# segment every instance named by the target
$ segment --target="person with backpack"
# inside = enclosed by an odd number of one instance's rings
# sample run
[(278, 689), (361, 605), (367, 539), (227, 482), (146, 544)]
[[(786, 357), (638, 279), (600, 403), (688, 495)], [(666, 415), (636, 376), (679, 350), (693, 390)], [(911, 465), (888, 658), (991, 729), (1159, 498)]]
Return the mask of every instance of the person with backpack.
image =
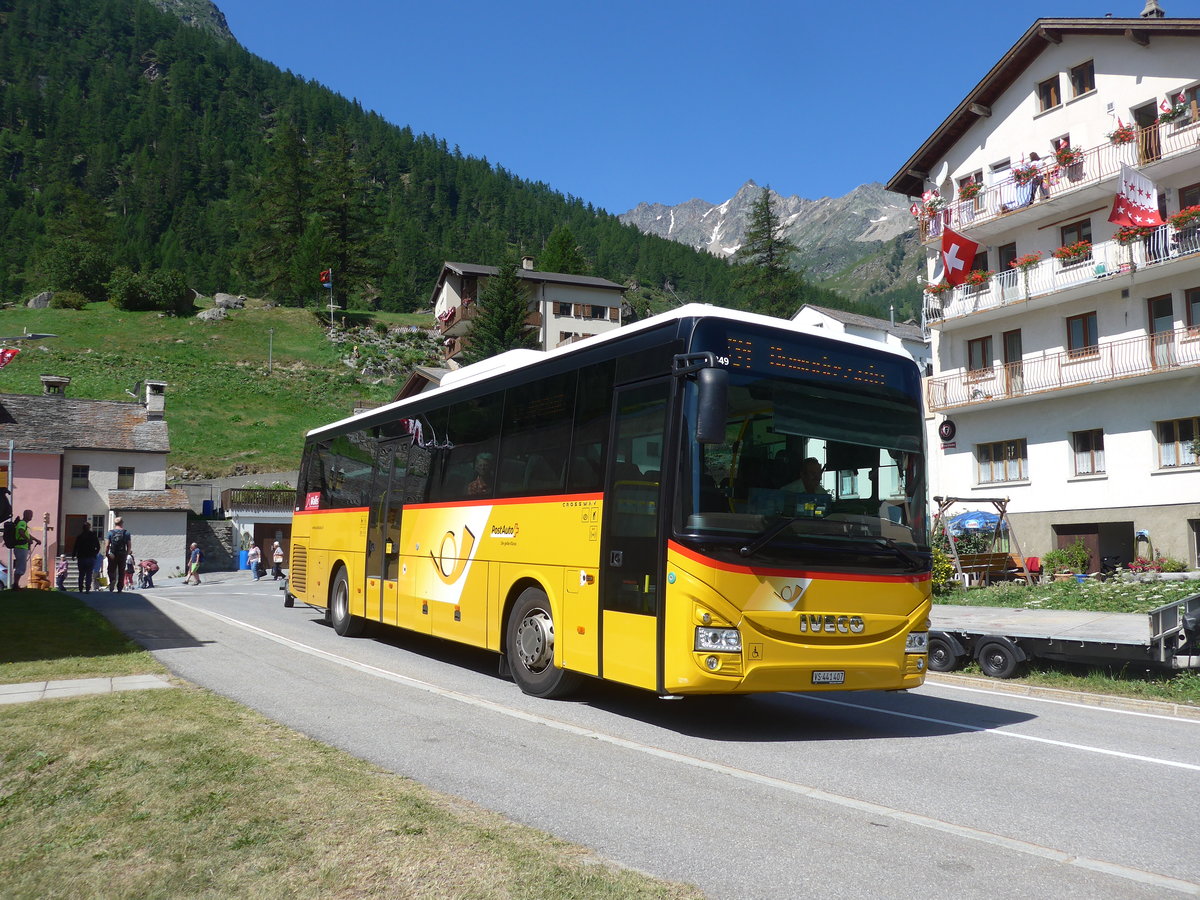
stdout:
[(12, 589), (19, 589), (21, 576), (25, 573), (28, 563), (31, 544), (40, 545), (41, 541), (30, 533), (28, 522), (32, 519), (33, 511), (28, 509), (23, 511), (22, 518), (16, 518), (5, 524), (4, 533), (4, 541), (7, 546), (11, 546), (14, 554), (13, 560)]
[(73, 554), (77, 564), (78, 586), (78, 592), (88, 592), (92, 591), (93, 573), (100, 547), (99, 540), (92, 530), (90, 522), (85, 520), (80, 531), (75, 540)]
[(122, 592), (126, 566), (126, 558), (132, 549), (132, 542), (130, 533), (123, 527), (123, 518), (118, 516), (114, 520), (113, 527), (106, 535), (107, 546), (105, 552), (108, 563), (108, 569), (109, 591)]

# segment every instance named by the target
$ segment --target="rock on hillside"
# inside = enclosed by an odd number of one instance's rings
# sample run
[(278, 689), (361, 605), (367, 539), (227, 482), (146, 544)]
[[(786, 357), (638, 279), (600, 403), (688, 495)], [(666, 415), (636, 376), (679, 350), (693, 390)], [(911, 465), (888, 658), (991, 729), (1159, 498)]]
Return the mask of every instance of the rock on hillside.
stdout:
[[(878, 249), (879, 245), (915, 228), (906, 197), (888, 192), (879, 183), (864, 184), (843, 197), (809, 200), (796, 196), (784, 197), (772, 191), (774, 210), (785, 227), (786, 236), (800, 247), (800, 260), (813, 278), (822, 281)], [(753, 180), (746, 182), (733, 197), (718, 205), (696, 199), (672, 207), (644, 202), (619, 217), (622, 222), (635, 225), (640, 230), (706, 250), (720, 256), (732, 256), (741, 245), (752, 206), (762, 190)]]
[(228, 26), (225, 16), (212, 0), (150, 0), (153, 4), (161, 10), (175, 15), (186, 23), (208, 33), (227, 40), (235, 40)]

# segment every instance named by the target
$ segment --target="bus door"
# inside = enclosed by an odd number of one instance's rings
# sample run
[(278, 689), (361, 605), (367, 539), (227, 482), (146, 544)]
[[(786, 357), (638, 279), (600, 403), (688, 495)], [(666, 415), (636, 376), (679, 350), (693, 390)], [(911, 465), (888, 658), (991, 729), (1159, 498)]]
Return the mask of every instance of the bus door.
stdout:
[(367, 580), (366, 617), (393, 625), (399, 624), (397, 606), (401, 515), (404, 497), (405, 479), (410, 441), (403, 440), (380, 444), (377, 451), (374, 487), (368, 519), (366, 574)]
[(672, 380), (665, 380), (615, 391), (613, 435), (610, 447), (601, 554), (600, 591), (602, 614), (602, 673), (603, 677), (652, 690), (658, 689), (658, 618), (663, 600), (661, 515), (663, 463)]

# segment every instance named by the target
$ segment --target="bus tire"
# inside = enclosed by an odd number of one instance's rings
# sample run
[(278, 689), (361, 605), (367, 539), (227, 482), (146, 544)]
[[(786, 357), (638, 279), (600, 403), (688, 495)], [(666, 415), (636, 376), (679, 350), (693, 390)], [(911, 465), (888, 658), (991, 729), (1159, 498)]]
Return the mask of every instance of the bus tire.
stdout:
[(949, 672), (954, 671), (960, 667), (967, 654), (961, 644), (954, 638), (942, 633), (931, 633), (928, 640), (928, 667), (930, 671), (939, 672)]
[(513, 605), (509, 617), (505, 641), (506, 653), (513, 678), (522, 691), (531, 695), (548, 699), (566, 696), (578, 687), (581, 680), (580, 675), (559, 668), (554, 663), (555, 631), (552, 610), (546, 594), (540, 589), (531, 587), (523, 591)]
[(1019, 676), (1025, 670), (1026, 656), (1013, 641), (1001, 636), (994, 636), (983, 640), (978, 649), (977, 658), (981, 671), (989, 677), (1005, 679)]
[(335, 576), (331, 591), (328, 609), (329, 620), (338, 635), (346, 637), (356, 637), (361, 635), (365, 629), (366, 621), (349, 613), (349, 584), (345, 568), (340, 568)]

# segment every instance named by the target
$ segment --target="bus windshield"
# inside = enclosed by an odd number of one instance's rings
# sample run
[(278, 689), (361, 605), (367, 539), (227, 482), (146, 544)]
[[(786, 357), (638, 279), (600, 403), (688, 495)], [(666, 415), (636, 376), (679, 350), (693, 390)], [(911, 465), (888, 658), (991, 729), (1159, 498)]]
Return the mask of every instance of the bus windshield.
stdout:
[(708, 552), (752, 565), (818, 566), (825, 568), (912, 570), (928, 564), (921, 412), (917, 399), (897, 390), (869, 390), (827, 381), (786, 378), (770, 371), (764, 373), (731, 371), (725, 441), (704, 445), (695, 441), (696, 385), (689, 384), (676, 529), (679, 538)]

